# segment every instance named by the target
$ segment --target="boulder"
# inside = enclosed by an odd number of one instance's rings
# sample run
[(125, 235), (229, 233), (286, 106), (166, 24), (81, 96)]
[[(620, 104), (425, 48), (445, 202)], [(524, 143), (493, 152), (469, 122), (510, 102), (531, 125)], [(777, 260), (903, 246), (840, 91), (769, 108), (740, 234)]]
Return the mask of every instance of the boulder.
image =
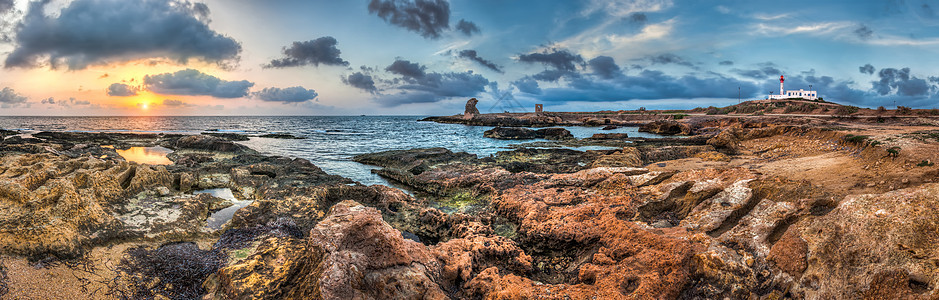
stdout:
[(573, 136), (568, 130), (561, 128), (546, 128), (535, 130), (517, 127), (497, 127), (484, 132), (484, 137), (507, 140), (514, 140), (535, 139), (539, 138), (556, 140), (563, 139), (573, 138)]
[(440, 299), (446, 299), (447, 295), (435, 281), (441, 269), (434, 254), (423, 245), (403, 238), (402, 233), (384, 222), (378, 210), (364, 206), (353, 201), (344, 201), (333, 206), (328, 215), (311, 230), (308, 238), (301, 240), (289, 237), (267, 239), (249, 256), (220, 270), (206, 281), (209, 299)]
[(467, 101), (465, 108), (464, 116), (472, 116), (480, 114), (479, 110), (475, 107), (478, 102), (477, 98), (472, 98)]
[(219, 137), (204, 135), (193, 135), (180, 138), (171, 145), (175, 150), (196, 150), (229, 153), (252, 153), (254, 151), (243, 145), (237, 144), (231, 141)]
[(646, 132), (663, 135), (691, 135), (692, 129), (690, 125), (680, 122), (672, 120), (659, 120), (647, 123), (639, 127), (638, 131), (642, 132)]

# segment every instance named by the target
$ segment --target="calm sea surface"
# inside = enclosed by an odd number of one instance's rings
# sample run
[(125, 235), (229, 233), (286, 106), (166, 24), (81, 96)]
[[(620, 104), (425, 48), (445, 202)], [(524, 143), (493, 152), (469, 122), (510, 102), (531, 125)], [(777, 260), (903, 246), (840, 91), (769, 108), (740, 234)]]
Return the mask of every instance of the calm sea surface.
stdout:
[[(121, 132), (144, 133), (169, 133), (198, 134), (209, 130), (247, 134), (286, 133), (305, 138), (298, 140), (255, 138), (241, 143), (265, 154), (304, 158), (309, 160), (329, 173), (339, 175), (367, 184), (389, 184), (382, 179), (370, 173), (372, 167), (352, 162), (350, 158), (354, 155), (389, 150), (434, 147), (443, 147), (455, 152), (463, 151), (483, 156), (487, 156), (506, 149), (508, 145), (519, 143), (519, 141), (506, 141), (484, 138), (482, 133), (492, 127), (486, 127), (420, 122), (421, 116), (312, 116), (308, 117), (0, 117), (0, 128), (33, 131)], [(602, 132), (599, 127), (566, 127), (576, 138), (588, 137), (595, 133), (627, 133), (632, 137), (658, 137), (650, 134), (637, 132), (637, 128), (623, 128)]]

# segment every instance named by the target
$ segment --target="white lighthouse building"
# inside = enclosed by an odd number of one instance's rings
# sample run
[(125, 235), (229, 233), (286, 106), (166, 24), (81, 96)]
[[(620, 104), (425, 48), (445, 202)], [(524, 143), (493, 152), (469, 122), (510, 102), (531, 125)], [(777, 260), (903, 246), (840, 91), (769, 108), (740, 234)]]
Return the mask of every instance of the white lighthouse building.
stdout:
[(802, 89), (785, 91), (784, 88), (784, 76), (780, 75), (780, 89), (778, 95), (770, 94), (767, 99), (774, 100), (793, 99), (816, 100), (818, 99), (816, 91), (807, 91)]

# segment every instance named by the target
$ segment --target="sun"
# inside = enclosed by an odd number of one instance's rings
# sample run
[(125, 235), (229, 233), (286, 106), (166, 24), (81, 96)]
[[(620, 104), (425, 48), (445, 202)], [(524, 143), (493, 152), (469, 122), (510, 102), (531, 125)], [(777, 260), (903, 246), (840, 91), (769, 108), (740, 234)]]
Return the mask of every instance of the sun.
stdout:
[(140, 105), (141, 109), (146, 110), (149, 108), (149, 104), (147, 103), (141, 103)]

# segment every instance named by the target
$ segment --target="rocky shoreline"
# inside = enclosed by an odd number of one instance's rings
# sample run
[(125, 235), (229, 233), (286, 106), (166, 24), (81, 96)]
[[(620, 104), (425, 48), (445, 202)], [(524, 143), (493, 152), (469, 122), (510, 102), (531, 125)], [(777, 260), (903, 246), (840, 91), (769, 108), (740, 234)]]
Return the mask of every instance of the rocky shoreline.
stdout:
[[(578, 140), (556, 130), (541, 131), (562, 139), (527, 144), (485, 158), (440, 148), (400, 150), (358, 155), (355, 161), (380, 167), (374, 172), (407, 188), (411, 193), (381, 185), (365, 186), (323, 171), (306, 160), (261, 155), (237, 142), (239, 136), (43, 132), (27, 137), (3, 131), (0, 146), (0, 299), (39, 298), (132, 299), (644, 299), (656, 298), (707, 299), (876, 299), (887, 298), (936, 299), (939, 291), (939, 168), (933, 165), (939, 150), (939, 132), (930, 119), (883, 124), (854, 119), (690, 116), (680, 120), (597, 120), (608, 125), (648, 124), (646, 131), (687, 137), (644, 139), (608, 134)], [(171, 149), (170, 165), (160, 166), (126, 162), (116, 150), (157, 146)], [(211, 214), (233, 204), (231, 200), (192, 192), (227, 188), (238, 201), (251, 201), (218, 230), (205, 226)], [(485, 124), (489, 126), (557, 126), (563, 122), (528, 120)], [(582, 151), (558, 147), (603, 145), (611, 149)], [(535, 132), (499, 131), (493, 137), (528, 136)]]

